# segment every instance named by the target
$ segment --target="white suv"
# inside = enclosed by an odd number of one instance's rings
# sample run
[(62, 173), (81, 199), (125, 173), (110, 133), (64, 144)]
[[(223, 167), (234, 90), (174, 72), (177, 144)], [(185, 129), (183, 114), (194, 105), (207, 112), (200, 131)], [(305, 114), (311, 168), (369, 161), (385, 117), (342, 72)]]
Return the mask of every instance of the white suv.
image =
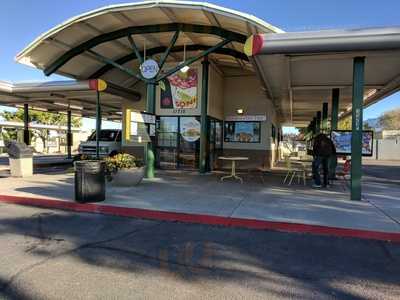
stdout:
[[(122, 131), (119, 129), (104, 129), (100, 131), (99, 144), (99, 152), (101, 157), (112, 156), (119, 153), (121, 150)], [(96, 132), (94, 131), (89, 137), (86, 142), (81, 142), (79, 146), (78, 151), (80, 155), (85, 155), (93, 158), (96, 154)]]

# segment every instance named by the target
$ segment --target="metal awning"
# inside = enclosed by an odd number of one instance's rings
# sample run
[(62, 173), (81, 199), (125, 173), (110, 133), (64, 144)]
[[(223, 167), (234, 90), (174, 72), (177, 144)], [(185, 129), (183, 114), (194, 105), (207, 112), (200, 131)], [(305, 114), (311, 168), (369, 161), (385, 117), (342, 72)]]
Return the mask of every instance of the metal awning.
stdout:
[(139, 80), (106, 63), (100, 57), (105, 57), (131, 70), (138, 70), (139, 63), (132, 47), (129, 37), (133, 38), (135, 45), (142, 55), (146, 52), (147, 57), (151, 56), (159, 61), (177, 30), (179, 35), (166, 61), (175, 64), (183, 60), (183, 50), (186, 45), (187, 57), (191, 57), (217, 44), (228, 36), (232, 41), (224, 47), (210, 54), (208, 58), (221, 68), (226, 74), (241, 72), (254, 72), (252, 65), (243, 51), (243, 44), (249, 35), (258, 33), (281, 32), (283, 31), (253, 16), (207, 3), (184, 1), (147, 1), (145, 2), (113, 5), (91, 11), (68, 20), (45, 33), (40, 36), (15, 57), (18, 62), (41, 69), (48, 75), (54, 73), (80, 80), (84, 80), (92, 78), (101, 78), (125, 87), (130, 87)]
[[(22, 108), (24, 103), (29, 104), (30, 108), (38, 110), (61, 113), (65, 113), (69, 108), (73, 114), (85, 117), (94, 117), (96, 113), (97, 85), (99, 84), (99, 80), (93, 80), (77, 81), (71, 80), (69, 81), (39, 82), (13, 83), (5, 82), (0, 82), (0, 105), (19, 107)], [(122, 101), (139, 101), (141, 96), (138, 92), (117, 86), (111, 83), (105, 83), (105, 88), (101, 93), (101, 102), (103, 113), (103, 117), (109, 119), (121, 119)]]
[(245, 48), (246, 52), (257, 67), (264, 82), (267, 94), (275, 103), (281, 114), (282, 122), (296, 126), (306, 126), (319, 110), (321, 111), (323, 102), (330, 102), (333, 88), (340, 88), (340, 116), (345, 117), (351, 113), (351, 103), (353, 75), (353, 57), (365, 57), (365, 75), (364, 108), (399, 90), (400, 84), (400, 27), (389, 27), (346, 30), (335, 30), (254, 35), (247, 40)]
[[(63, 131), (67, 132), (68, 128), (67, 126), (58, 125), (40, 124), (31, 122), (29, 125), (30, 130), (31, 129), (45, 129), (59, 131)], [(22, 122), (8, 121), (0, 121), (0, 128), (16, 128), (23, 129), (26, 125)], [(71, 132), (76, 132), (74, 133), (83, 132), (81, 128), (71, 127)]]

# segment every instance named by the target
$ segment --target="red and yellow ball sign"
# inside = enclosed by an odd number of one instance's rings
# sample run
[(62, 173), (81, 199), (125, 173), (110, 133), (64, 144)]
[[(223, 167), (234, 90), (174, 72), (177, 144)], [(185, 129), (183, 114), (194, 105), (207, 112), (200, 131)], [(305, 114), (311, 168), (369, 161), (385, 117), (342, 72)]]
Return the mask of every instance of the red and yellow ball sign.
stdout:
[(263, 41), (264, 43), (262, 36), (258, 34), (257, 34), (250, 36), (246, 41), (244, 47), (244, 53), (248, 56), (252, 56), (257, 55), (260, 51), (263, 45)]

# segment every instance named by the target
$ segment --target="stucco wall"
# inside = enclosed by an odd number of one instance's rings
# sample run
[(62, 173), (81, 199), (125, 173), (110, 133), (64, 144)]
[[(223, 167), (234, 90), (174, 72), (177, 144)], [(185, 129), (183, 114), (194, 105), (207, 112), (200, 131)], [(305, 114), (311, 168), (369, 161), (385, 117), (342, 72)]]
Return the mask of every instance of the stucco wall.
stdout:
[(222, 120), (224, 119), (224, 80), (223, 76), (219, 72), (213, 64), (210, 64), (209, 73), (209, 77), (208, 100), (208, 115), (217, 119)]
[(276, 125), (275, 118), (275, 113), (270, 101), (268, 100), (261, 87), (261, 84), (258, 78), (254, 76), (245, 76), (241, 77), (228, 77), (224, 79), (223, 91), (224, 101), (224, 117), (237, 115), (236, 110), (240, 108), (244, 109), (244, 115), (266, 115), (266, 121), (261, 124), (261, 143), (228, 143), (224, 142), (224, 149), (237, 149), (260, 150), (272, 150), (271, 145), (271, 119)]

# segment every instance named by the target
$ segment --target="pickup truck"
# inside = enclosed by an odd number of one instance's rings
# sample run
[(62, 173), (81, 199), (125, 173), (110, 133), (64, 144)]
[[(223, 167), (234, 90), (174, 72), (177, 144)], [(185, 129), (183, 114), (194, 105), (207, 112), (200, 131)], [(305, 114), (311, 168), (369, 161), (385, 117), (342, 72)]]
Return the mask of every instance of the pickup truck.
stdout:
[[(99, 152), (101, 157), (117, 155), (121, 150), (122, 131), (119, 129), (104, 129), (100, 131), (99, 144)], [(96, 132), (94, 131), (89, 137), (86, 142), (81, 142), (78, 149), (79, 155), (80, 156), (84, 155), (90, 157), (94, 157), (96, 154)]]

